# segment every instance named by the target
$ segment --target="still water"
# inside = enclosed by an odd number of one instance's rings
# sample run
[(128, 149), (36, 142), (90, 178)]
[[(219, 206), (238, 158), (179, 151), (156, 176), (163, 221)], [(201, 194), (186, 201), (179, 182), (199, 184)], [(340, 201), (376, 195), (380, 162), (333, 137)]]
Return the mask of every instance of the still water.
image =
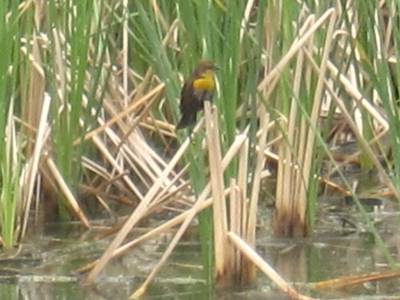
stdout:
[[(12, 257), (3, 254), (0, 258), (0, 299), (126, 299), (141, 284), (157, 262), (171, 236), (167, 234), (140, 246), (125, 255), (111, 261), (94, 286), (86, 287), (79, 284), (83, 276), (75, 271), (83, 265), (96, 259), (109, 244), (109, 240), (95, 238), (102, 230), (96, 229), (89, 232), (82, 230), (79, 224), (74, 223), (62, 224), (47, 224), (28, 238), (18, 256)], [(388, 262), (376, 238), (364, 224), (362, 216), (352, 204), (341, 200), (324, 199), (321, 203), (320, 213), (315, 229), (311, 237), (303, 239), (291, 239), (273, 238), (269, 229), (267, 216), (258, 233), (258, 244), (257, 251), (288, 281), (305, 294), (324, 299), (400, 299), (400, 291), (399, 278), (368, 283), (340, 289), (317, 291), (313, 289), (312, 283), (344, 276), (389, 270)], [(195, 229), (193, 233), (188, 235), (179, 245), (173, 255), (155, 281), (145, 299), (286, 299), (263, 274), (258, 273), (257, 283), (244, 290), (232, 290), (216, 291), (208, 287), (203, 278), (200, 249)], [(387, 250), (396, 262), (400, 257), (400, 237), (398, 207), (389, 200), (379, 200), (377, 204), (382, 204), (378, 209), (376, 202), (372, 202), (369, 213), (381, 237), (387, 245)]]

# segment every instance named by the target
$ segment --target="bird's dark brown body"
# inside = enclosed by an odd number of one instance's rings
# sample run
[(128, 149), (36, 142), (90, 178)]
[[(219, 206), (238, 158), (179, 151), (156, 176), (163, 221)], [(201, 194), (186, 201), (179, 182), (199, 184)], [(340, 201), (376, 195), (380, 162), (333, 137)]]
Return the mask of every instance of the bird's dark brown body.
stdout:
[(211, 61), (203, 60), (199, 64), (192, 74), (189, 80), (186, 81), (182, 89), (181, 94), (180, 110), (181, 112), (181, 119), (177, 126), (177, 129), (188, 127), (194, 125), (196, 122), (198, 112), (202, 110), (204, 101), (211, 101), (214, 94), (215, 88), (214, 70), (215, 72), (216, 66)]

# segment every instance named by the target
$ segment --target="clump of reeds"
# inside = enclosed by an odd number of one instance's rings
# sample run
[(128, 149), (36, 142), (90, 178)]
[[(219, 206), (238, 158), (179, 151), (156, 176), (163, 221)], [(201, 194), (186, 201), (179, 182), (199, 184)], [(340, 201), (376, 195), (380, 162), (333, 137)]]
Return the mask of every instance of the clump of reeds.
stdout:
[[(107, 3), (86, 0), (77, 2), (3, 1), (0, 5), (0, 35), (3, 39), (0, 67), (0, 102), (0, 141), (1, 184), (0, 207), (1, 244), (9, 248), (17, 244), (48, 200), (57, 202), (57, 210), (50, 212), (61, 219), (78, 218), (84, 227), (91, 228), (91, 219), (81, 206), (85, 200), (94, 199), (112, 216), (112, 205), (127, 205), (133, 211), (117, 225), (118, 231), (103, 255), (82, 269), (90, 271), (84, 282), (92, 283), (110, 260), (144, 241), (173, 227), (179, 227), (159, 263), (135, 295), (143, 294), (194, 219), (199, 218), (206, 276), (211, 283), (215, 275), (222, 287), (237, 282), (247, 284), (255, 278), (255, 263), (293, 297), (299, 297), (255, 254), (257, 217), (262, 179), (269, 174), (269, 165), (276, 165), (277, 172), (274, 227), (277, 235), (304, 236), (311, 231), (317, 205), (322, 159), (328, 157), (334, 166), (327, 174), (340, 169), (329, 149), (329, 134), (335, 140), (341, 133), (334, 130), (337, 114), (361, 149), (353, 156), (360, 156), (363, 167), (375, 168), (392, 194), (399, 198), (398, 95), (399, 80), (397, 2), (339, 3), (303, 1), (287, 4), (283, 1), (137, 1), (131, 5), (127, 0)], [(175, 131), (182, 78), (189, 74), (200, 58), (213, 58), (220, 68), (216, 107), (205, 105), (205, 118), (193, 131), (193, 140)], [(128, 235), (140, 221), (166, 211), (174, 211), (174, 216), (140, 236), (127, 241)], [(381, 157), (395, 169), (392, 173), (383, 167)], [(349, 194), (355, 193), (347, 184), (339, 189)], [(382, 147), (382, 139), (388, 136), (389, 147)], [(36, 217), (29, 217), (34, 208)]]

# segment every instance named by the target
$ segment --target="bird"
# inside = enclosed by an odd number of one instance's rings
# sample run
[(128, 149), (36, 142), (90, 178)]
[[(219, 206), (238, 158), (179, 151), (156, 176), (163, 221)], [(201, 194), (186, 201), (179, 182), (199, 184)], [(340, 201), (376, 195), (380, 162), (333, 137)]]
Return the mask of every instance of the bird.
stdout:
[(181, 119), (175, 128), (180, 129), (190, 127), (196, 123), (197, 113), (203, 109), (204, 101), (211, 101), (213, 97), (216, 87), (215, 76), (215, 72), (218, 68), (211, 60), (201, 60), (193, 72), (190, 78), (186, 80), (182, 88), (181, 93), (180, 105)]

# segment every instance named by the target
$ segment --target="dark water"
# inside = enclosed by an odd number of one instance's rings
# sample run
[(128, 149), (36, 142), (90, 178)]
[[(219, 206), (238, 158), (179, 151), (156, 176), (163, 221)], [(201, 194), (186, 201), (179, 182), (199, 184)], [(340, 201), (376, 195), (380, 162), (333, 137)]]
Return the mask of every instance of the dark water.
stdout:
[[(144, 244), (124, 255), (111, 261), (94, 286), (85, 287), (80, 284), (82, 276), (76, 272), (78, 268), (98, 257), (109, 244), (109, 240), (97, 240), (93, 237), (101, 230), (83, 231), (79, 224), (48, 224), (24, 243), (20, 255), (13, 259), (3, 254), (0, 258), (0, 299), (126, 299), (141, 284), (157, 262), (171, 237), (167, 234)], [(269, 229), (267, 217), (263, 228), (258, 231), (258, 252), (287, 280), (291, 282), (303, 293), (324, 299), (400, 299), (400, 279), (393, 279), (365, 284), (343, 289), (336, 289), (328, 291), (314, 291), (309, 283), (340, 277), (390, 269), (383, 251), (374, 235), (365, 224), (361, 215), (350, 201), (325, 199), (322, 204), (315, 231), (311, 237), (303, 239), (285, 239), (273, 238)], [(201, 267), (200, 247), (195, 233), (180, 243), (173, 255), (152, 285), (148, 294), (144, 299), (286, 299), (276, 288), (265, 275), (259, 272), (257, 282), (251, 287), (245, 290), (214, 291), (205, 284)], [(399, 218), (397, 206), (388, 200), (383, 200), (380, 210), (374, 212), (376, 202), (372, 201), (368, 210), (377, 230), (387, 246), (387, 250), (397, 262), (400, 257), (400, 232), (398, 224)]]

